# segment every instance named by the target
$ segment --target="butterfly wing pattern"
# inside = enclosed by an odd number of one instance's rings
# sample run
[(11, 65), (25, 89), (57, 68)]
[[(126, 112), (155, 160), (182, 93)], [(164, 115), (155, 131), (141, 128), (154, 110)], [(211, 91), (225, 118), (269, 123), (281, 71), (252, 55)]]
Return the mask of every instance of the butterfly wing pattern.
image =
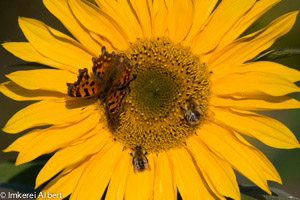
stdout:
[(121, 89), (127, 88), (127, 87), (132, 80), (134, 80), (136, 75), (132, 72), (137, 66), (137, 64), (133, 65), (131, 65), (130, 60), (126, 57), (122, 57), (122, 61), (120, 63), (120, 68), (123, 69), (119, 71), (120, 75), (118, 76), (121, 78), (116, 79), (114, 85), (118, 86), (117, 90), (123, 90)]
[(118, 114), (120, 114), (122, 110), (122, 102), (126, 95), (128, 94), (129, 90), (130, 89), (124, 89), (122, 90), (112, 90), (108, 96), (106, 100), (106, 105), (107, 111), (110, 117), (113, 118), (115, 117), (113, 116), (118, 116)]
[(112, 89), (109, 91), (108, 96), (106, 100), (107, 102), (107, 106), (108, 110), (111, 115), (118, 115), (122, 110), (122, 101), (125, 97), (130, 91), (129, 86), (130, 82), (135, 79), (135, 75), (131, 73), (133, 72), (132, 71), (136, 66), (137, 65), (131, 66), (129, 60), (126, 56), (120, 63), (120, 64), (119, 68), (122, 69), (118, 71), (118, 76), (116, 76), (120, 78), (114, 80)]
[(123, 100), (130, 91), (129, 86), (130, 82), (135, 79), (135, 75), (133, 73), (133, 69), (138, 65), (132, 65), (129, 60), (125, 55), (121, 54), (116, 54), (115, 52), (109, 53), (106, 50), (104, 46), (102, 49), (102, 54), (98, 57), (93, 57), (92, 60), (93, 64), (92, 71), (93, 71), (92, 78), (90, 77), (86, 68), (79, 70), (79, 74), (78, 79), (75, 83), (67, 83), (68, 89), (68, 95), (72, 97), (92, 97), (97, 96), (105, 104), (108, 117), (114, 121), (119, 115), (122, 111)]
[(120, 64), (120, 55), (119, 55), (114, 52), (111, 53), (111, 54), (107, 52), (105, 47), (102, 47), (102, 51), (101, 49), (102, 54), (98, 57), (93, 57), (92, 59), (93, 65), (92, 69), (94, 76), (100, 80), (102, 82), (106, 81), (105, 80), (106, 77), (107, 79), (110, 73), (111, 75), (111, 69)]
[(67, 83), (68, 89), (68, 95), (72, 97), (91, 97), (96, 95), (99, 94), (100, 90), (100, 86), (97, 84), (96, 84), (95, 80), (91, 80), (90, 76), (88, 75), (88, 71), (85, 67), (84, 69), (80, 69), (79, 72), (78, 80), (74, 83)]

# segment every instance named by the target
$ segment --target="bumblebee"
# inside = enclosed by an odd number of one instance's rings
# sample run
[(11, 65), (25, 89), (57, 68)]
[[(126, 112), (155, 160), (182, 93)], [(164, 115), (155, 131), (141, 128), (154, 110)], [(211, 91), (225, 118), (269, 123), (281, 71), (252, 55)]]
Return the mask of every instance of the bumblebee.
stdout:
[(134, 168), (134, 172), (141, 172), (145, 170), (146, 169), (150, 169), (150, 165), (149, 167), (147, 156), (146, 158), (147, 152), (143, 150), (141, 146), (136, 146), (130, 154), (133, 157), (132, 162)]
[(183, 108), (182, 109), (184, 113), (184, 118), (187, 122), (190, 127), (195, 127), (199, 122), (201, 118), (204, 114), (202, 110), (201, 111), (201, 107), (198, 102), (192, 99), (188, 99)]

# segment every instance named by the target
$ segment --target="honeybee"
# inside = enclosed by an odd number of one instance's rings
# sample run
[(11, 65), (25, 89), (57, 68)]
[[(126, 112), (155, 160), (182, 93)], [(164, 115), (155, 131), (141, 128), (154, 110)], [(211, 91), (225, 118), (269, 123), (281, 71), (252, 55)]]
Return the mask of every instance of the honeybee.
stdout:
[(190, 98), (187, 101), (182, 109), (184, 112), (184, 119), (186, 120), (190, 127), (194, 127), (199, 123), (200, 119), (204, 114), (202, 110), (201, 111), (201, 107), (198, 102)]
[(141, 146), (136, 146), (130, 154), (133, 157), (132, 162), (134, 168), (134, 172), (141, 172), (145, 170), (146, 169), (150, 169), (150, 165), (149, 167), (147, 156), (146, 158), (147, 152), (143, 150)]

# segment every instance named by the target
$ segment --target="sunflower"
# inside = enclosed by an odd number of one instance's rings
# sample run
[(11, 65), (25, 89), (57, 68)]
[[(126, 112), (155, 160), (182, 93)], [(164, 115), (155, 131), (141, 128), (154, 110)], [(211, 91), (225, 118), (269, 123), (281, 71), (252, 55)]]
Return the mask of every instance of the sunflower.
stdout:
[[(100, 199), (106, 190), (106, 199), (176, 199), (178, 190), (183, 199), (241, 199), (234, 170), (242, 174), (270, 195), (267, 180), (281, 183), (280, 177), (270, 161), (257, 149), (245, 140), (244, 136), (256, 138), (268, 146), (285, 149), (299, 148), (299, 143), (291, 131), (279, 121), (254, 112), (259, 111), (300, 108), (300, 102), (286, 95), (300, 91), (294, 83), (300, 80), (300, 72), (273, 62), (247, 62), (272, 45), (276, 39), (284, 35), (292, 28), (298, 12), (288, 13), (276, 19), (264, 28), (248, 35), (240, 36), (250, 25), (280, 0), (228, 0), (220, 2), (216, 0), (97, 0), (93, 3), (85, 0), (42, 0), (49, 11), (61, 21), (73, 37), (64, 34), (35, 19), (19, 18), (19, 24), (28, 41), (3, 43), (3, 47), (16, 56), (26, 61), (39, 63), (53, 68), (19, 71), (6, 75), (11, 80), (1, 84), (0, 91), (8, 97), (18, 101), (38, 101), (19, 111), (9, 120), (3, 129), (6, 133), (15, 134), (34, 127), (36, 128), (18, 139), (4, 151), (18, 151), (17, 165), (31, 161), (44, 154), (54, 153), (37, 176), (36, 188), (47, 182), (43, 190), (52, 193), (61, 193), (63, 198), (68, 196), (72, 199)], [(78, 84), (83, 78), (99, 87), (102, 95), (92, 95), (83, 99), (80, 92), (91, 92)], [(97, 73), (91, 73), (104, 63), (110, 66), (105, 69), (106, 81), (97, 79)], [(121, 80), (133, 76), (124, 87), (115, 87)], [(114, 112), (110, 100), (111, 93), (115, 107), (118, 112)], [(80, 88), (73, 93), (74, 86)]]

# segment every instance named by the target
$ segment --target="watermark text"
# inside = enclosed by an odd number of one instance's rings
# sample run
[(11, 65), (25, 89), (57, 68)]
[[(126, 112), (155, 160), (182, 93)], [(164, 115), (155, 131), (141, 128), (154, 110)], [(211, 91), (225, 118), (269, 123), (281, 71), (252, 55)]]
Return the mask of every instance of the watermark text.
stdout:
[(22, 193), (17, 191), (15, 192), (0, 192), (0, 199), (38, 199), (36, 198), (45, 199), (62, 199), (62, 193), (58, 193), (42, 192), (36, 193), (38, 192), (28, 193)]

